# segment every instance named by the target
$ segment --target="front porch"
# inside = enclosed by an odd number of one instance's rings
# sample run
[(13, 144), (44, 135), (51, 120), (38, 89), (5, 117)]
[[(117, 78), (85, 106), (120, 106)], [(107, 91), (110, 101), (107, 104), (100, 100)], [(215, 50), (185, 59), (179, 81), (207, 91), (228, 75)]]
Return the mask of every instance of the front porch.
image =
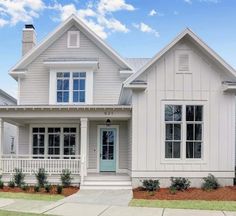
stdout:
[[(131, 116), (131, 107), (127, 106), (94, 106), (89, 106), (28, 106), (8, 106), (0, 107), (0, 170), (6, 180), (10, 180), (16, 168), (21, 169), (29, 178), (29, 183), (34, 183), (34, 174), (40, 168), (44, 168), (51, 180), (51, 183), (58, 183), (63, 169), (69, 169), (74, 179), (74, 184), (86, 185), (91, 177), (90, 173), (97, 174), (110, 172), (118, 181), (121, 175), (128, 176), (130, 168), (131, 134), (130, 122)], [(4, 121), (18, 126), (19, 135), (15, 154), (7, 154), (3, 151), (4, 139), (3, 135), (4, 127)], [(99, 179), (101, 180), (106, 183), (105, 179)], [(106, 119), (110, 120), (109, 125)]]

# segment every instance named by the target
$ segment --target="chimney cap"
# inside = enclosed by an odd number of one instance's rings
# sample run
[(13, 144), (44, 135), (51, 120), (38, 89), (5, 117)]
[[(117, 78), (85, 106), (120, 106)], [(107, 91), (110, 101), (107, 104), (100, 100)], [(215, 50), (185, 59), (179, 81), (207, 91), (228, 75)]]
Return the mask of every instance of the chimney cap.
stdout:
[(35, 28), (33, 24), (25, 24), (25, 29), (34, 29), (35, 31)]

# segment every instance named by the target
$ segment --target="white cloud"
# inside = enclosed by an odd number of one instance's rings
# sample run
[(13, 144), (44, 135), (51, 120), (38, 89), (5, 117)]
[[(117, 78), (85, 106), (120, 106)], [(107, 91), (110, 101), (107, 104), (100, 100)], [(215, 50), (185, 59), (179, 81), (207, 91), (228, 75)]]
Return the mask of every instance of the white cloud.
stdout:
[(8, 21), (4, 20), (5, 19), (0, 19), (0, 27), (2, 27), (6, 25), (7, 23), (8, 25)]
[[(54, 9), (60, 12), (59, 15), (59, 20), (63, 21), (67, 18), (72, 14), (76, 15), (81, 19), (93, 30), (101, 37), (104, 39), (112, 32), (120, 32), (125, 33), (129, 32), (129, 30), (126, 25), (122, 23), (118, 20), (113, 17), (111, 13), (120, 10), (126, 10), (131, 11), (135, 9), (132, 5), (128, 4), (123, 0), (101, 0), (96, 4), (91, 3), (93, 2), (88, 2), (87, 7), (83, 9), (77, 9), (75, 5), (73, 3), (65, 5), (62, 5), (58, 3), (57, 3), (50, 9)], [(56, 19), (54, 18), (54, 20), (58, 20)]]
[(43, 10), (45, 6), (43, 0), (0, 0), (0, 9), (1, 13), (0, 16), (1, 22), (0, 26), (2, 26), (8, 24), (14, 25), (20, 22), (32, 22), (33, 18), (35, 18), (39, 17), (39, 11)]
[(141, 31), (141, 32), (154, 34), (157, 38), (158, 37), (160, 36), (159, 32), (152, 28), (148, 25), (142, 22), (139, 24), (133, 24), (133, 26)]
[(126, 0), (100, 0), (100, 2), (98, 4), (98, 12), (102, 13), (100, 14), (110, 13), (108, 12), (113, 12), (117, 11), (122, 10), (132, 11), (135, 10), (134, 6), (130, 4), (128, 4), (124, 1)]
[(151, 16), (153, 16), (157, 14), (156, 10), (152, 9), (149, 13), (148, 15)]
[(189, 3), (187, 4), (192, 4), (192, 0), (184, 0), (184, 2)]

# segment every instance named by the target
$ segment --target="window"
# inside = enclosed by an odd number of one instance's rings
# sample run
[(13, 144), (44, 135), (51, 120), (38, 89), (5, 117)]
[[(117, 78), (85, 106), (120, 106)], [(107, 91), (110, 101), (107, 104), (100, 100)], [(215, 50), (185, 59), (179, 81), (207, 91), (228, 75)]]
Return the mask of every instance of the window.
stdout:
[[(60, 155), (60, 133), (61, 129), (59, 128), (48, 128), (48, 155), (52, 156), (53, 155)], [(60, 158), (58, 157), (51, 157), (54, 158)]]
[(64, 135), (63, 133), (64, 139), (64, 147), (63, 152), (64, 150), (64, 155), (75, 155), (76, 151), (76, 128), (64, 128), (63, 131)]
[(73, 75), (73, 102), (85, 102), (85, 87), (86, 73), (84, 72), (74, 72)]
[[(32, 129), (33, 139), (33, 155), (40, 155), (44, 155), (45, 151), (45, 128), (34, 128)], [(39, 157), (36, 156), (36, 157), (33, 158), (40, 158), (40, 156)]]
[(166, 105), (165, 108), (165, 155), (166, 158), (180, 158), (181, 138), (181, 131), (182, 111), (182, 107), (177, 105)]
[[(71, 157), (71, 155), (76, 155), (77, 137), (77, 131), (78, 131), (76, 127), (33, 127), (32, 130), (32, 151), (35, 159), (38, 158), (42, 158), (47, 157), (51, 159), (57, 159), (61, 158), (68, 159), (72, 159), (76, 157)], [(61, 155), (68, 155), (68, 157), (64, 157)]]
[(67, 47), (70, 48), (79, 48), (80, 44), (80, 35), (79, 31), (68, 31), (68, 37), (67, 44), (68, 42)]
[(86, 101), (86, 72), (57, 72), (57, 103), (85, 103)]
[(183, 156), (187, 159), (198, 159), (202, 158), (203, 131), (203, 105), (165, 105), (165, 158), (169, 159), (172, 158), (182, 158), (181, 151), (185, 152)]
[(68, 103), (69, 101), (69, 87), (70, 77), (70, 73), (68, 72), (63, 72), (65, 73), (59, 72), (57, 74), (57, 102), (60, 103)]
[(201, 158), (202, 146), (202, 124), (203, 107), (201, 106), (186, 106), (186, 158)]

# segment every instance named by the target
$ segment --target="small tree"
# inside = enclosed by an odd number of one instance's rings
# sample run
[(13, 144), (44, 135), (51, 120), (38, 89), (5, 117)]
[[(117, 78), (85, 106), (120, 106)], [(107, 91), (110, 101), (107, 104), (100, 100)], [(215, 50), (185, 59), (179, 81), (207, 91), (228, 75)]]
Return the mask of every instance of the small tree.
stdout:
[(23, 174), (21, 169), (15, 168), (15, 173), (13, 177), (15, 183), (17, 187), (22, 187), (20, 186), (24, 184), (24, 182), (25, 174)]
[(39, 188), (40, 187), (44, 187), (44, 186), (47, 182), (47, 175), (44, 168), (39, 168), (38, 172), (35, 173), (35, 176), (37, 180)]
[(73, 178), (71, 176), (71, 172), (67, 169), (63, 169), (62, 171), (61, 178), (61, 182), (63, 187), (69, 187), (71, 184), (71, 182)]

